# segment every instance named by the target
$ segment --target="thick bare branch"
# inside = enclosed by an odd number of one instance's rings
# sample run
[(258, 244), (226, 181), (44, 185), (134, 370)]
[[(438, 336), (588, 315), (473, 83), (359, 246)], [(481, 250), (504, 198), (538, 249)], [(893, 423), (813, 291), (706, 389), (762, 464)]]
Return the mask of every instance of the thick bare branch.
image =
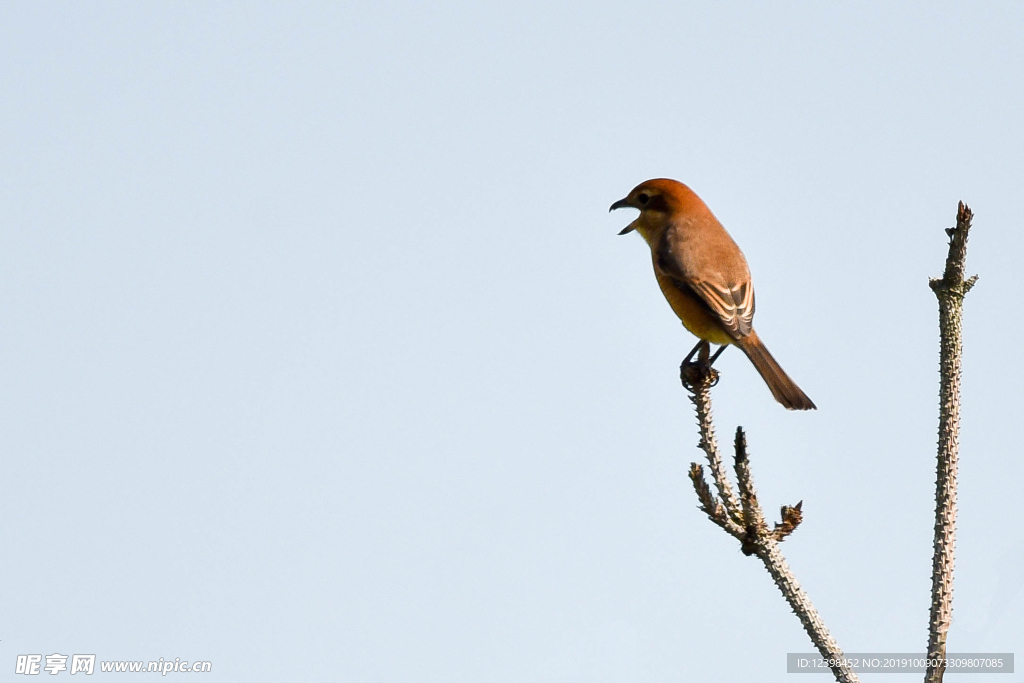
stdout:
[(761, 560), (805, 629), (821, 655), (827, 660), (841, 663), (830, 667), (838, 683), (857, 683), (859, 679), (851, 667), (845, 665), (845, 657), (841, 648), (830, 633), (808, 597), (795, 578), (779, 548), (777, 543), (771, 535), (761, 536), (754, 552)]
[(962, 344), (962, 310), (964, 297), (977, 280), (977, 276), (964, 280), (967, 241), (973, 215), (964, 202), (959, 203), (956, 227), (946, 231), (950, 238), (944, 273), (942, 279), (932, 279), (929, 284), (938, 297), (940, 316), (940, 400), (936, 487), (936, 513), (934, 529), (932, 581), (932, 596), (929, 620), (928, 660), (937, 664), (928, 668), (925, 678), (926, 683), (939, 683), (944, 677), (947, 633), (952, 619), (952, 599), (955, 541), (960, 408), (960, 395)]

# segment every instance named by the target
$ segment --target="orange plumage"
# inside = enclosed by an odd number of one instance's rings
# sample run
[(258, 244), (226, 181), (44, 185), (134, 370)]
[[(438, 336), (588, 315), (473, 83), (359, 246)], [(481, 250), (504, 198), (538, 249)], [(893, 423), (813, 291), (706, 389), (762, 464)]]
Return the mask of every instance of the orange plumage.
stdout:
[(641, 215), (619, 234), (637, 230), (650, 247), (655, 274), (660, 287), (672, 309), (689, 331), (704, 341), (721, 345), (735, 344), (747, 355), (777, 400), (789, 410), (808, 410), (817, 407), (776, 362), (753, 329), (754, 291), (748, 266), (742, 252), (704, 202), (686, 185), (670, 179), (653, 179), (640, 184), (625, 198), (613, 204), (610, 210), (629, 207), (639, 209)]

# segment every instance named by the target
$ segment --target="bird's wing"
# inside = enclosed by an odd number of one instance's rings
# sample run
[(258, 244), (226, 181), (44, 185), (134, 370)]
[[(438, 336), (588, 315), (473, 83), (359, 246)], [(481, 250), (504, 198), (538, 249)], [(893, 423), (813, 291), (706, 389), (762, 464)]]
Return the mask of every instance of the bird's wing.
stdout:
[[(737, 339), (747, 336), (752, 330), (752, 322), (755, 306), (754, 291), (745, 262), (741, 260), (739, 264), (727, 264), (730, 254), (723, 255), (717, 258), (703, 259), (698, 263), (690, 263), (694, 254), (679, 253), (678, 242), (672, 239), (672, 231), (666, 231), (655, 250), (655, 264), (660, 271), (671, 278), (679, 287), (690, 290), (705, 302), (730, 336)], [(732, 269), (721, 268), (727, 265), (733, 265)], [(732, 277), (727, 271), (732, 270)]]
[(705, 301), (719, 319), (723, 326), (732, 337), (738, 339), (749, 335), (752, 330), (752, 322), (755, 305), (753, 287), (749, 281), (731, 285), (688, 279), (684, 282)]

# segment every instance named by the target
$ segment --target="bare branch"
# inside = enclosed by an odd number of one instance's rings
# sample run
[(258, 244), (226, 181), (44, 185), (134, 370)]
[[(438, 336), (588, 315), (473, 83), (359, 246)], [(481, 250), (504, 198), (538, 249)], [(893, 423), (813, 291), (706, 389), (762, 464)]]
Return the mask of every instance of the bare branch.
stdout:
[[(731, 504), (739, 519), (722, 511), (723, 504), (715, 498), (703, 475), (703, 467), (691, 463), (690, 476), (704, 511), (717, 524), (741, 541), (741, 550), (748, 555), (756, 555), (763, 563), (821, 655), (835, 665), (831, 667), (836, 680), (842, 683), (860, 683), (856, 673), (846, 664), (843, 652), (829, 632), (806, 594), (793, 575), (778, 547), (778, 541), (793, 531), (802, 519), (802, 502), (793, 507), (782, 506), (782, 523), (769, 530), (758, 502), (747, 452), (745, 433), (738, 427), (735, 442), (735, 468), (739, 493), (739, 502), (733, 496)], [(681, 376), (695, 406), (702, 438), (700, 446), (708, 457), (719, 490), (734, 494), (724, 469), (715, 439), (711, 413), (710, 389), (717, 380), (718, 374), (704, 363), (686, 363), (681, 369)]]
[(713, 480), (729, 517), (736, 524), (743, 525), (743, 518), (740, 506), (728, 477), (718, 446), (711, 413), (710, 389), (717, 383), (719, 376), (715, 369), (695, 363), (684, 363), (681, 367), (681, 381), (691, 394), (690, 398), (695, 406), (700, 437), (698, 445), (705, 453)]
[(743, 528), (729, 517), (724, 507), (712, 493), (704, 477), (703, 467), (695, 463), (691, 463), (689, 475), (701, 504), (700, 508), (713, 522), (738, 539), (742, 540), (744, 533)]
[(737, 427), (734, 443), (735, 451), (735, 468), (740, 496), (744, 517), (746, 535), (741, 548), (745, 555), (755, 554), (759, 537), (764, 536), (767, 530), (757, 497), (753, 482), (746, 450), (746, 438), (742, 427)]
[[(756, 552), (812, 640), (821, 655), (827, 660), (845, 662), (845, 657), (842, 650), (830, 633), (808, 597), (795, 578), (779, 548), (777, 543), (770, 534), (761, 538), (758, 544)], [(854, 671), (844, 663), (839, 666), (831, 666), (832, 671), (838, 683), (857, 683), (859, 679)]]
[(956, 227), (945, 230), (951, 239), (942, 279), (932, 279), (929, 284), (938, 297), (940, 314), (940, 402), (936, 486), (936, 514), (934, 530), (932, 581), (932, 597), (929, 620), (928, 655), (929, 665), (925, 678), (926, 683), (940, 683), (945, 672), (946, 639), (952, 616), (952, 596), (954, 563), (960, 407), (960, 395), (962, 344), (962, 316), (963, 298), (977, 280), (977, 276), (964, 280), (967, 241), (973, 215), (964, 202), (959, 203)]

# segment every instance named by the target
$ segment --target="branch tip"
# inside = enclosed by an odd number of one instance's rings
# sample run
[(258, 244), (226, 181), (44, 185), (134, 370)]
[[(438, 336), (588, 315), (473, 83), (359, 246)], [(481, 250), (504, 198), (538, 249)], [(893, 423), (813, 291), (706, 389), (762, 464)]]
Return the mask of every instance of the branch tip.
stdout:
[(745, 433), (742, 426), (738, 426), (736, 432), (734, 443), (735, 451), (735, 459), (737, 463), (745, 462), (748, 460), (747, 449), (747, 443)]
[(776, 541), (781, 541), (794, 532), (802, 521), (802, 500), (794, 506), (781, 505), (781, 522), (775, 524), (772, 534)]

